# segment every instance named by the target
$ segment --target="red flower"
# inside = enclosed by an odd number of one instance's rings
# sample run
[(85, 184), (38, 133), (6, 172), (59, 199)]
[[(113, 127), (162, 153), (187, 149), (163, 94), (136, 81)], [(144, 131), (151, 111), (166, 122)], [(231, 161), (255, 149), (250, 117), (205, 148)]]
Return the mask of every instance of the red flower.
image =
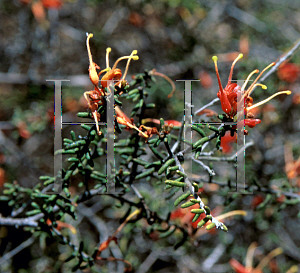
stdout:
[(209, 73), (208, 73), (205, 71), (201, 71), (199, 74), (200, 84), (206, 89), (212, 88), (211, 87), (213, 83), (212, 78)]
[(245, 267), (236, 260), (235, 259), (231, 259), (229, 262), (229, 263), (236, 273), (251, 273), (251, 270), (246, 269)]
[(221, 139), (221, 145), (220, 145), (222, 148), (223, 153), (231, 153), (233, 149), (231, 145), (229, 144), (235, 142), (236, 142), (236, 134), (232, 137), (230, 134), (230, 132), (226, 132), (225, 137), (224, 135)]
[(197, 228), (197, 224), (204, 218), (206, 217), (206, 213), (202, 213), (198, 219), (194, 222), (192, 222), (193, 218), (194, 218), (195, 214), (191, 212), (191, 209), (198, 209), (200, 205), (196, 204), (192, 206), (187, 208), (178, 208), (171, 213), (170, 220), (173, 220), (180, 219), (181, 224), (184, 225), (191, 226), (195, 229)]
[(42, 0), (42, 3), (45, 8), (48, 8), (59, 9), (62, 5), (63, 4), (61, 0)]
[(259, 264), (258, 264), (254, 269), (252, 265), (253, 261), (253, 257), (256, 247), (257, 249), (257, 244), (258, 243), (254, 242), (249, 246), (246, 257), (246, 264), (245, 266), (239, 263), (237, 260), (233, 259), (230, 260), (229, 263), (236, 273), (263, 273), (263, 268), (270, 263), (272, 259), (276, 256), (280, 255), (283, 251), (282, 248), (277, 248), (270, 252), (267, 256), (263, 258)]
[[(250, 73), (242, 87), (236, 84), (231, 82), (232, 80), (233, 69), (237, 61), (243, 57), (243, 54), (239, 54), (232, 64), (227, 84), (225, 88), (223, 89), (220, 78), (217, 65), (218, 56), (213, 56), (212, 58), (214, 62), (219, 86), (219, 90), (217, 94), (221, 102), (222, 109), (227, 115), (227, 116), (235, 121), (241, 120), (245, 114), (245, 125), (247, 125), (251, 128), (260, 123), (261, 121), (258, 119), (253, 119), (254, 115), (248, 111), (265, 103), (274, 97), (280, 94), (284, 94), (284, 93), (289, 95), (292, 91), (284, 91), (278, 92), (267, 99), (253, 105), (253, 99), (249, 96), (256, 86), (261, 86), (264, 90), (268, 87), (262, 84), (258, 84), (257, 82), (265, 71), (276, 64), (274, 62), (269, 65), (265, 68), (262, 71), (256, 78), (246, 91), (245, 89), (248, 83), (253, 74), (258, 73), (260, 70), (255, 70)], [(238, 109), (242, 109), (241, 108), (245, 110), (238, 113)]]
[(264, 201), (264, 200), (263, 196), (259, 195), (255, 195), (252, 200), (251, 203), (251, 207), (253, 207), (255, 209), (258, 205)]
[(277, 74), (280, 80), (282, 80), (291, 83), (295, 82), (298, 79), (300, 75), (300, 68), (299, 66), (292, 63), (284, 63), (279, 66)]

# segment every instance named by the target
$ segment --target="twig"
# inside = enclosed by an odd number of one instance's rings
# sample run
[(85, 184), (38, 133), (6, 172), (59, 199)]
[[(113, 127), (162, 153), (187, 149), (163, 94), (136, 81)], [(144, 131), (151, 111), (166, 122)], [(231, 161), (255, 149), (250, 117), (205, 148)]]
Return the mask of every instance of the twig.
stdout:
[(248, 25), (261, 32), (264, 32), (266, 29), (266, 24), (258, 19), (254, 16), (232, 5), (231, 5), (226, 8), (226, 12), (232, 17)]
[(18, 253), (24, 249), (28, 247), (34, 242), (35, 238), (33, 236), (23, 242), (18, 246), (11, 251), (7, 253), (3, 256), (0, 259), (0, 265), (1, 265), (5, 262), (6, 262)]
[(210, 106), (215, 104), (215, 103), (219, 101), (219, 98), (216, 98), (214, 99), (209, 103), (205, 105), (199, 109), (193, 114), (196, 115), (203, 110)]
[(211, 273), (211, 269), (214, 264), (218, 261), (223, 254), (226, 249), (226, 248), (222, 243), (218, 244), (211, 254), (207, 257), (203, 263), (203, 270), (207, 272), (210, 271)]
[[(291, 49), (281, 57), (279, 59), (273, 67), (263, 76), (261, 78), (258, 83), (259, 83), (263, 82), (266, 78), (276, 71), (279, 66), (290, 57), (299, 49), (300, 45), (300, 38)], [(253, 89), (254, 90), (256, 87), (253, 88)]]
[(242, 153), (243, 151), (249, 147), (254, 145), (254, 143), (255, 142), (251, 141), (247, 143), (246, 143), (237, 153), (232, 155), (233, 156), (227, 157), (209, 157), (211, 156), (206, 157), (206, 156), (199, 157), (197, 158), (201, 160), (218, 161), (223, 161), (232, 162), (236, 161), (236, 157)]
[(130, 262), (124, 259), (120, 258), (110, 257), (106, 258), (98, 257), (98, 259), (96, 260), (103, 261), (119, 261), (123, 262), (128, 265), (128, 272), (132, 271), (132, 266)]
[(77, 209), (80, 216), (81, 213), (82, 217), (86, 217), (95, 227), (99, 233), (100, 240), (104, 240), (105, 238), (109, 236), (108, 230), (105, 222), (98, 216), (97, 215), (93, 208), (94, 208), (94, 206), (90, 207), (88, 207), (82, 203), (80, 204), (78, 204)]
[(151, 267), (162, 254), (160, 251), (154, 250), (153, 250), (143, 262), (140, 266), (138, 270), (137, 269), (137, 273), (144, 273), (148, 272), (148, 271)]
[(16, 227), (23, 226), (38, 227), (38, 223), (34, 220), (33, 221), (32, 217), (26, 218), (12, 219), (14, 218), (4, 218), (0, 213), (0, 227), (1, 225), (10, 226), (14, 226)]
[(203, 168), (204, 169), (208, 172), (210, 176), (214, 176), (215, 174), (214, 170), (211, 169), (201, 161), (194, 158), (192, 158), (193, 161), (201, 165)]
[[(38, 227), (38, 221), (42, 218), (44, 217), (44, 213), (39, 213), (35, 215), (27, 218), (18, 218), (2, 217), (1, 213), (0, 216), (0, 226), (3, 225), (10, 226), (14, 226), (18, 227), (23, 226)], [(102, 192), (103, 188), (101, 187), (102, 188), (90, 190), (90, 198), (93, 196), (100, 194)], [(53, 208), (53, 212), (56, 212), (60, 209), (59, 208), (56, 204)], [(79, 200), (83, 200), (85, 199), (79, 198)], [(80, 203), (80, 201), (77, 202)]]

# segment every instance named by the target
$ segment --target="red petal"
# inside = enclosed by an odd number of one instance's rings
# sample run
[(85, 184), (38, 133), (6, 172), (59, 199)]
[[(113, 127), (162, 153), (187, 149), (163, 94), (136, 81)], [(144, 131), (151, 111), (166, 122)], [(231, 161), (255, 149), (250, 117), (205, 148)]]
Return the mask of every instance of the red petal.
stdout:
[(231, 259), (229, 262), (229, 263), (236, 273), (250, 273), (250, 271), (248, 270), (241, 264), (236, 260), (235, 259)]
[(45, 8), (50, 8), (59, 9), (62, 5), (63, 4), (62, 1), (58, 0), (42, 0), (42, 3)]
[(221, 139), (221, 143), (222, 151), (225, 153), (231, 153), (233, 149), (231, 145), (229, 144), (232, 143), (236, 142), (236, 135), (235, 133), (233, 137), (231, 137), (230, 132), (226, 132), (225, 137), (224, 135)]
[(180, 127), (181, 126), (181, 122), (174, 120), (166, 120), (163, 122), (167, 125), (169, 125), (173, 124), (175, 126)]

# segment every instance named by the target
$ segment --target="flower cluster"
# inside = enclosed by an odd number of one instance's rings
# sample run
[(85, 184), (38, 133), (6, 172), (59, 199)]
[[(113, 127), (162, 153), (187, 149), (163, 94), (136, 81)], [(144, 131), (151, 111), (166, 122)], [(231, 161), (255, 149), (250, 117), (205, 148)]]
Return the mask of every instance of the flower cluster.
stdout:
[[(238, 122), (239, 120), (241, 123), (244, 118), (244, 124), (252, 128), (262, 121), (258, 119), (255, 119), (253, 114), (250, 111), (250, 110), (263, 104), (267, 102), (276, 96), (280, 94), (291, 94), (291, 91), (284, 91), (278, 92), (266, 99), (258, 103), (253, 105), (253, 100), (250, 96), (251, 92), (258, 86), (262, 87), (263, 89), (267, 89), (267, 86), (259, 83), (257, 83), (260, 78), (265, 71), (276, 64), (274, 62), (269, 65), (263, 69), (250, 86), (246, 90), (246, 86), (247, 86), (250, 79), (254, 74), (259, 73), (259, 69), (256, 69), (249, 74), (242, 87), (236, 83), (232, 83), (232, 79), (233, 69), (238, 60), (240, 60), (243, 56), (243, 54), (239, 54), (232, 64), (227, 84), (223, 90), (218, 70), (217, 61), (218, 59), (216, 55), (212, 57), (214, 63), (219, 86), (219, 90), (217, 94), (221, 102), (222, 109), (226, 114), (228, 118)], [(244, 109), (244, 111), (238, 111), (238, 109)]]
[[(87, 38), (86, 42), (89, 60), (89, 77), (94, 86), (94, 90), (85, 92), (84, 96), (88, 104), (89, 109), (92, 111), (93, 116), (96, 123), (97, 129), (99, 136), (101, 133), (99, 129), (98, 122), (100, 119), (100, 115), (98, 112), (98, 107), (104, 103), (104, 101), (109, 94), (108, 92), (108, 87), (111, 82), (115, 82), (114, 87), (119, 90), (119, 94), (122, 94), (124, 89), (128, 84), (125, 78), (127, 74), (129, 66), (131, 60), (137, 60), (140, 58), (136, 55), (138, 50), (133, 50), (129, 56), (124, 56), (117, 59), (112, 68), (109, 65), (109, 53), (111, 52), (111, 48), (107, 48), (106, 53), (106, 69), (100, 70), (100, 68), (97, 64), (93, 62), (92, 55), (90, 50), (89, 41), (93, 36), (93, 34), (87, 34)], [(127, 63), (123, 77), (121, 71), (117, 66), (121, 60), (124, 60), (127, 59)], [(99, 86), (100, 74), (106, 73), (101, 77), (100, 88)], [(126, 122), (130, 122), (129, 118)], [(120, 109), (119, 113), (123, 112)], [(97, 70), (100, 71), (98, 74)]]

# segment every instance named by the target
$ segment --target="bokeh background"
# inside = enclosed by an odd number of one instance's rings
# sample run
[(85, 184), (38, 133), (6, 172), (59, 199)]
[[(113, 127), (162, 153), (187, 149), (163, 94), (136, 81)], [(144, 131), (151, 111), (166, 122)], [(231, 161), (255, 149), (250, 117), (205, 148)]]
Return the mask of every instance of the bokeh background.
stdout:
[[(141, 0), (121, 1), (73, 0), (66, 1), (52, 0), (1, 0), (0, 8), (0, 188), (5, 182), (12, 183), (15, 179), (23, 186), (32, 187), (38, 183), (40, 175), (53, 174), (54, 132), (53, 126), (54, 88), (46, 79), (67, 79), (71, 81), (63, 84), (63, 121), (75, 121), (77, 111), (83, 111), (87, 108), (82, 96), (83, 92), (92, 89), (88, 76), (88, 58), (86, 48), (86, 32), (95, 34), (90, 41), (94, 62), (105, 68), (105, 49), (111, 47), (110, 63), (121, 56), (130, 54), (133, 49), (138, 49), (139, 60), (131, 62), (128, 79), (134, 74), (153, 69), (168, 76), (175, 82), (177, 90), (172, 98), (167, 97), (172, 88), (164, 79), (157, 77), (149, 95), (149, 102), (156, 103), (155, 111), (149, 113), (149, 117), (169, 119), (181, 121), (183, 114), (184, 84), (175, 81), (185, 79), (202, 79), (193, 84), (193, 104), (196, 110), (217, 97), (218, 85), (211, 56), (219, 56), (219, 69), (223, 85), (226, 85), (231, 63), (240, 51), (245, 56), (236, 66), (233, 79), (245, 79), (250, 72), (257, 68), (261, 70), (270, 63), (277, 60), (292, 48), (300, 37), (300, 2), (295, 0), (233, 1), (205, 1), (183, 0), (145, 1)], [(145, 234), (146, 224), (125, 226), (120, 239), (120, 246), (110, 251), (120, 251), (132, 264), (136, 272), (233, 272), (228, 261), (233, 258), (244, 264), (247, 250), (251, 243), (257, 242), (258, 246), (254, 260), (254, 267), (265, 256), (277, 247), (283, 247), (283, 253), (265, 267), (263, 272), (287, 272), (290, 267), (300, 263), (299, 205), (291, 206), (284, 203), (284, 197), (280, 194), (263, 210), (255, 210), (256, 206), (265, 199), (265, 192), (256, 192), (252, 195), (238, 196), (226, 195), (219, 184), (204, 184), (203, 198), (207, 199), (210, 207), (220, 211), (244, 209), (249, 213), (244, 217), (237, 217), (226, 222), (230, 233), (216, 232), (202, 235), (190, 240), (177, 250), (173, 250), (175, 239), (156, 240)], [(245, 141), (253, 140), (255, 144), (246, 151), (246, 172), (247, 182), (259, 181), (262, 186), (278, 189), (299, 193), (300, 181), (300, 88), (300, 54), (297, 50), (282, 66), (265, 80), (268, 90), (256, 89), (252, 96), (257, 103), (278, 91), (290, 89), (291, 95), (278, 97), (256, 111), (255, 115), (263, 121), (250, 132)], [(1, 272), (69, 272), (69, 267), (63, 263), (62, 247), (49, 238), (39, 239), (4, 263), (0, 264)], [(121, 212), (113, 207), (113, 201), (95, 198), (80, 211), (83, 216), (88, 208), (93, 216), (83, 217), (76, 225), (80, 230), (79, 237), (95, 247), (99, 241), (99, 233), (110, 234), (118, 224)], [(29, 237), (25, 231), (0, 227), (0, 255), (5, 254)], [(171, 200), (165, 200), (162, 185), (150, 194), (145, 190), (145, 200), (156, 209), (166, 205), (173, 211)], [(229, 163), (222, 163), (225, 167), (220, 167), (216, 164), (218, 171), (215, 182), (228, 182), (227, 170), (234, 167)], [(108, 263), (96, 268), (94, 272), (123, 272), (120, 263)], [(232, 155), (235, 151), (223, 143), (223, 155)], [(220, 102), (208, 108), (221, 114)], [(9, 208), (1, 201), (0, 212), (4, 214)], [(96, 230), (95, 221), (106, 231)], [(68, 134), (70, 127), (64, 127), (64, 134)], [(120, 65), (123, 71), (126, 62)], [(176, 221), (181, 221), (182, 215)]]

